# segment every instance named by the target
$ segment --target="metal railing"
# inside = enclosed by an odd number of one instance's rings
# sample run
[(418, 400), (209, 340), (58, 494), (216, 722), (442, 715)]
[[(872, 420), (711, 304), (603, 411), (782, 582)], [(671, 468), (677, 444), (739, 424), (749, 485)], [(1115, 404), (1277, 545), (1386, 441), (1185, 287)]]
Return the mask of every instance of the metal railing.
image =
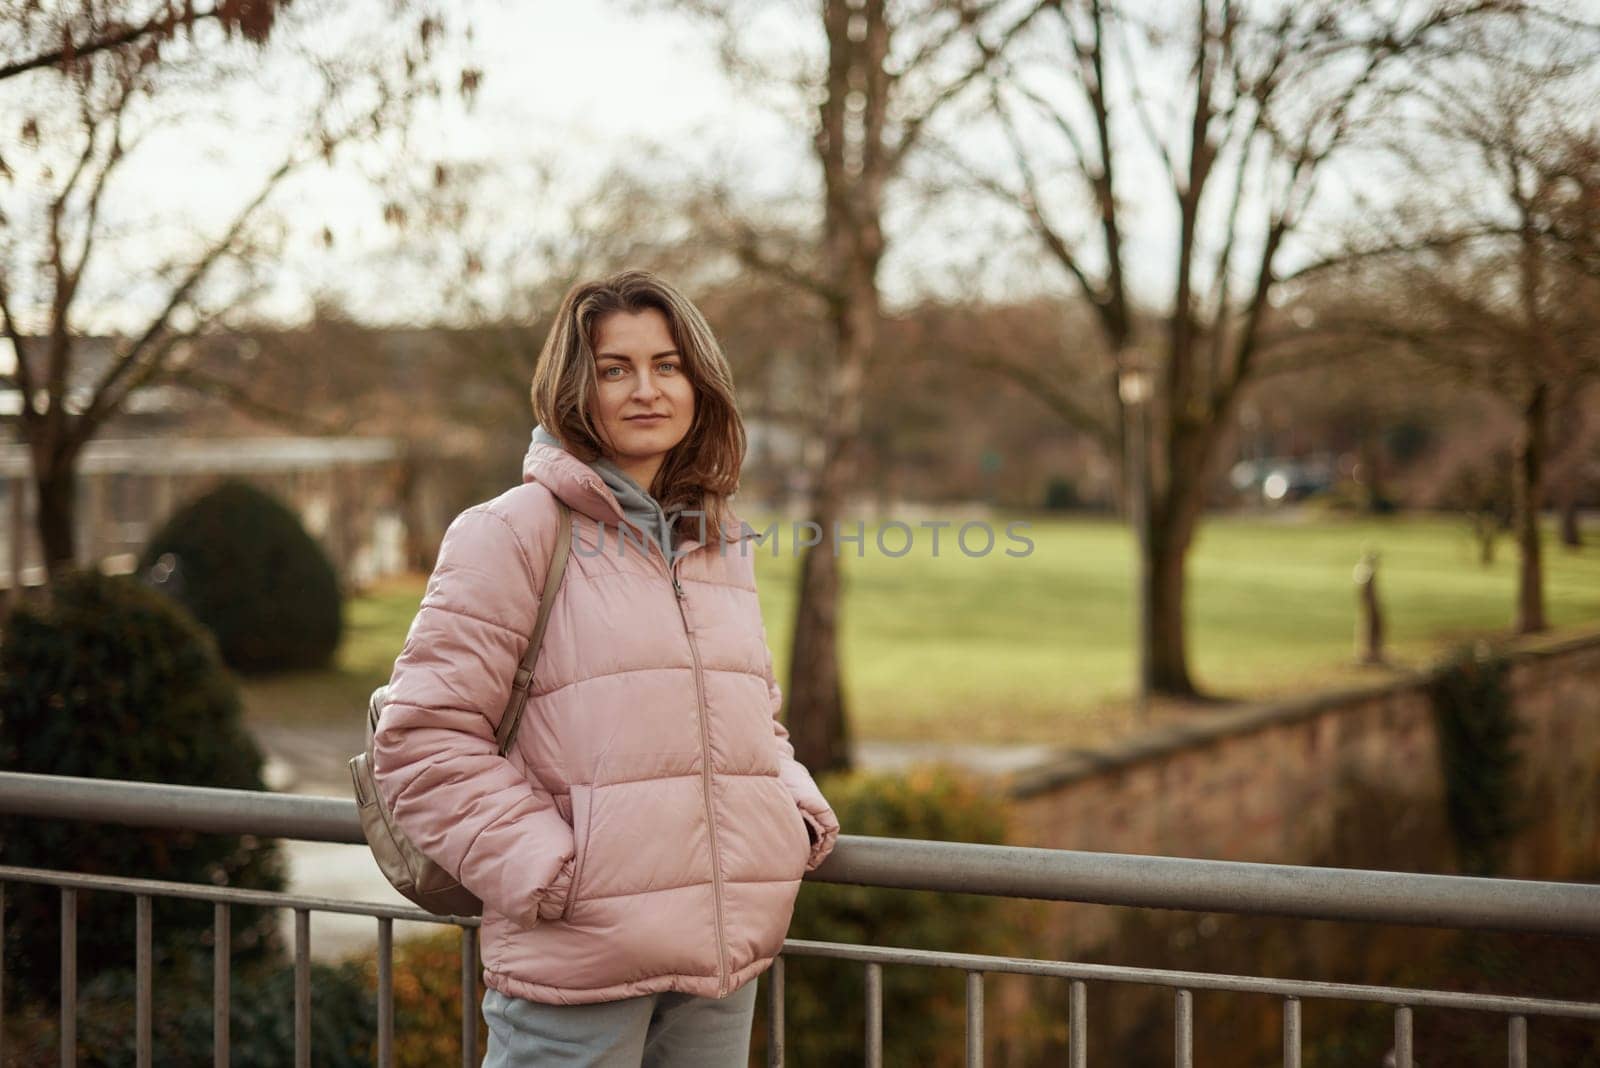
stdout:
[[(1600, 937), (1600, 886), (1230, 862), (847, 836), (809, 880), (898, 888), (1191, 911)], [(1507, 1065), (1526, 1068), (1529, 1017), (1555, 1017), (1600, 1022), (1600, 1003), (1204, 973), (796, 940), (789, 939), (782, 953), (856, 961), (866, 968), (865, 1064), (882, 1066), (884, 964), (960, 969), (966, 976), (966, 1062), (982, 1062), (984, 975), (1011, 974), (1051, 977), (1069, 982), (1069, 1063), (1076, 1068), (1087, 1064), (1087, 984), (1091, 982), (1166, 987), (1174, 991), (1174, 1064), (1186, 1068), (1193, 1060), (1193, 991), (1204, 990), (1273, 995), (1282, 1000), (1283, 1065), (1296, 1068), (1301, 1064), (1301, 1005), (1310, 998), (1394, 1005), (1394, 1064), (1413, 1066), (1413, 1011), (1420, 1008), (1480, 1011), (1507, 1017)], [(72, 1064), (76, 1040), (76, 903), (80, 891), (133, 894), (136, 908), (135, 1028), (137, 1064), (151, 1065), (151, 900), (159, 896), (213, 902), (215, 928), (213, 1007), (215, 1064), (227, 1066), (230, 968), (230, 909), (246, 905), (294, 911), (294, 1013), (296, 1065), (310, 1065), (310, 915), (315, 912), (367, 915), (377, 920), (377, 1041), (379, 1065), (391, 1065), (393, 1048), (393, 922), (407, 920), (457, 926), (461, 932), (463, 1065), (477, 1064), (475, 918), (439, 917), (415, 909), (272, 892), (0, 866), (0, 938), (4, 930), (4, 883), (28, 881), (61, 888), (61, 1060)], [(354, 802), (345, 800), (0, 772), (0, 816), (58, 819), (364, 845)], [(782, 1066), (784, 1055), (784, 968), (781, 956), (770, 969), (768, 1063)], [(4, 1022), (4, 976), (0, 973), (0, 1032)]]

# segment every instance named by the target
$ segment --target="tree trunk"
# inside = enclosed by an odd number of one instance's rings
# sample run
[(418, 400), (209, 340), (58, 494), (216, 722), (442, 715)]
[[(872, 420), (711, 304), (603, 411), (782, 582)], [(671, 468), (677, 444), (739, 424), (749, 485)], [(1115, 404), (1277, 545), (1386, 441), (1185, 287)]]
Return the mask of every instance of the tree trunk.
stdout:
[(62, 450), (50, 452), (42, 456), (37, 449), (33, 456), (37, 497), (36, 523), (47, 576), (53, 580), (77, 565), (75, 529), (76, 516), (77, 450)]
[(1185, 617), (1187, 555), (1206, 503), (1211, 468), (1226, 436), (1227, 412), (1219, 412), (1200, 422), (1185, 421), (1172, 414), (1166, 420), (1172, 443), (1166, 451), (1166, 482), (1162, 492), (1152, 502), (1148, 548), (1152, 580), (1149, 593), (1152, 618), (1152, 691), (1165, 696), (1190, 699), (1202, 696), (1188, 667)]
[(1480, 559), (1480, 566), (1486, 569), (1493, 566), (1495, 558), (1495, 547), (1499, 532), (1499, 520), (1491, 513), (1475, 513), (1471, 518), (1473, 533), (1479, 545)]
[(1543, 493), (1548, 386), (1541, 381), (1530, 388), (1524, 408), (1515, 451), (1513, 487), (1514, 526), (1519, 553), (1519, 573), (1515, 630), (1520, 634), (1536, 633), (1547, 629), (1542, 586), (1542, 557), (1539, 522)]
[(1581, 549), (1584, 543), (1578, 515), (1577, 500), (1577, 480), (1575, 477), (1568, 485), (1560, 505), (1560, 539), (1563, 546), (1570, 549)]
[(828, 414), (825, 421), (823, 462), (813, 487), (811, 520), (821, 531), (820, 543), (808, 549), (802, 563), (792, 645), (787, 723), (798, 759), (815, 774), (848, 771), (852, 765), (848, 711), (844, 702), (837, 646), (837, 616), (840, 591), (839, 563), (833, 536), (845, 496), (854, 479), (854, 451), (860, 435), (866, 363), (875, 340), (878, 303), (872, 264), (858, 264), (848, 304), (834, 315), (839, 362), (831, 378)]
[(1152, 622), (1151, 687), (1153, 693), (1171, 697), (1192, 698), (1200, 695), (1188, 669), (1185, 630), (1186, 557), (1187, 538), (1178, 539), (1168, 525), (1153, 522), (1149, 544), (1149, 566), (1152, 579), (1149, 588), (1149, 610)]
[(1545, 479), (1559, 517), (1558, 528), (1560, 545), (1569, 550), (1582, 549), (1583, 542), (1578, 513), (1578, 501), (1583, 488), (1588, 456), (1593, 438), (1583, 404), (1581, 387), (1568, 388), (1554, 406), (1550, 450)]
[[(787, 720), (797, 759), (816, 775), (851, 768), (850, 734), (840, 675), (837, 642), (837, 611), (840, 590), (839, 563), (833, 538), (834, 523), (839, 517), (839, 499), (830, 482), (838, 482), (838, 475), (823, 474), (818, 486), (810, 519), (823, 531), (820, 543), (807, 550), (802, 562), (792, 646)], [(824, 472), (835, 464), (825, 461)]]
[(824, 188), (822, 246), (829, 305), (836, 345), (823, 424), (823, 460), (813, 488), (811, 520), (820, 530), (819, 544), (807, 550), (802, 566), (791, 655), (788, 724), (797, 755), (814, 774), (850, 769), (848, 713), (843, 700), (837, 652), (837, 613), (840, 583), (833, 533), (847, 491), (855, 485), (856, 452), (860, 442), (865, 371), (874, 345), (880, 308), (876, 273), (885, 247), (881, 225), (884, 187), (896, 164), (884, 131), (893, 86), (885, 67), (890, 50), (890, 23), (885, 0), (826, 0), (822, 12), (828, 46), (827, 89), (820, 103), (815, 146), (822, 169)]
[(1383, 486), (1382, 453), (1382, 443), (1371, 420), (1363, 420), (1360, 444), (1360, 462), (1362, 470), (1365, 494), (1365, 509), (1370, 515), (1383, 513), (1387, 503)]

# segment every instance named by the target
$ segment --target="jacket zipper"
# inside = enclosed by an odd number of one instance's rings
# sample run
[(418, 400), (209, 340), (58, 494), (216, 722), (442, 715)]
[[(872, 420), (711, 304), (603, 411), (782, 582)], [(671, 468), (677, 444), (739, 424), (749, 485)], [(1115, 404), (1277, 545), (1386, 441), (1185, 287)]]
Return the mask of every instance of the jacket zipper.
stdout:
[(717, 998), (726, 997), (728, 974), (725, 946), (723, 889), (716, 835), (716, 822), (712, 796), (711, 757), (704, 691), (703, 669), (697, 645), (690, 629), (684, 604), (685, 593), (676, 573), (676, 564), (668, 561), (658, 543), (651, 539), (651, 546), (660, 557), (673, 588), (693, 660), (697, 695), (697, 708), (702, 747), (702, 776), (712, 865), (715, 925), (717, 930), (718, 974)]
[(669, 571), (694, 663), (702, 752), (703, 781), (712, 865), (715, 918), (718, 935), (719, 984), (717, 998), (725, 997), (727, 990), (727, 971), (723, 911), (723, 895), (719, 853), (716, 836), (716, 820), (713, 807), (710, 745), (705, 703), (703, 673), (697, 646), (690, 630), (684, 605), (684, 591), (674, 571)]

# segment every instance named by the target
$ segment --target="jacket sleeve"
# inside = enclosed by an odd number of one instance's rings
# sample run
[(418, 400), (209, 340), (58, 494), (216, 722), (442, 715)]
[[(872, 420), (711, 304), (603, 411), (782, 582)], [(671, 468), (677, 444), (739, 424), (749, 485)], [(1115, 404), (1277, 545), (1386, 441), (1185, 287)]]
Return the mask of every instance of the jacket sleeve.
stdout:
[[(768, 687), (770, 709), (779, 761), (780, 778), (795, 799), (812, 837), (812, 849), (806, 865), (806, 871), (815, 870), (833, 850), (840, 829), (838, 819), (808, 770), (797, 760), (787, 730), (780, 717), (783, 700), (782, 690), (776, 680), (770, 650), (767, 646), (765, 656), (765, 675)], [(763, 626), (762, 641), (766, 647), (766, 634)]]
[(462, 512), (447, 530), (421, 605), (393, 671), (373, 742), (375, 779), (399, 826), (415, 845), (492, 909), (525, 926), (561, 917), (570, 883), (575, 845), (572, 831), (549, 795), (498, 752), (495, 734), (536, 618), (553, 532), (526, 549), (507, 520), (484, 505)]

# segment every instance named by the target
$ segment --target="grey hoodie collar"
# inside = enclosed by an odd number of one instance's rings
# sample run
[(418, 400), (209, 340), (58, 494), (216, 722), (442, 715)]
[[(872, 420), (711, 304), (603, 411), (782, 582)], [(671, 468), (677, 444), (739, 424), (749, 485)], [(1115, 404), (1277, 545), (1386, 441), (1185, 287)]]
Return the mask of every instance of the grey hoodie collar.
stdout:
[[(602, 457), (586, 464), (598, 474), (614, 495), (626, 519), (643, 533), (656, 541), (668, 561), (672, 559), (672, 530), (660, 505), (648, 492), (614, 463)], [(559, 440), (541, 426), (536, 426), (532, 433), (532, 444), (564, 448)]]

